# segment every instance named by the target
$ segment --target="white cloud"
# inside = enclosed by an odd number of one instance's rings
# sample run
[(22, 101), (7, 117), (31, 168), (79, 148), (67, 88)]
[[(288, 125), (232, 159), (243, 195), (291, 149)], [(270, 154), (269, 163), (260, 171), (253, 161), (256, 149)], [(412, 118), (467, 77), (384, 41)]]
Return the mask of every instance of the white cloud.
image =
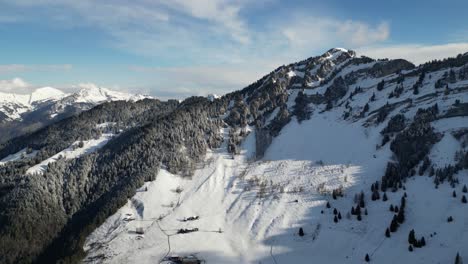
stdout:
[(13, 73), (19, 72), (34, 71), (67, 71), (72, 69), (74, 67), (70, 64), (54, 65), (35, 65), (13, 64), (3, 64), (5, 65), (0, 65), (0, 74)]
[(468, 43), (449, 43), (447, 44), (434, 45), (416, 44), (392, 45), (376, 47), (365, 47), (357, 49), (358, 54), (376, 58), (391, 58), (389, 59), (402, 58), (408, 60), (416, 64), (424, 63), (436, 59), (441, 59), (449, 57), (454, 57), (459, 54), (463, 54), (468, 52)]
[(196, 18), (210, 21), (222, 26), (230, 32), (231, 37), (241, 43), (245, 44), (249, 42), (249, 34), (244, 21), (240, 18), (239, 13), (245, 3), (240, 1), (212, 0), (201, 0), (197, 1), (189, 0), (164, 0), (163, 3), (171, 8), (188, 14)]
[(180, 67), (150, 67), (134, 66), (130, 67), (131, 71), (154, 78), (154, 82), (158, 86), (150, 88), (153, 94), (159, 97), (168, 98), (182, 98), (193, 95), (199, 95), (203, 96), (210, 93), (223, 94), (236, 90), (241, 89), (254, 82), (277, 67), (281, 63), (274, 61), (260, 61), (256, 62), (250, 62), (234, 64), (214, 66)]
[(390, 35), (390, 29), (388, 23), (384, 22), (375, 25), (371, 25), (360, 21), (348, 20), (340, 20), (329, 17), (299, 16), (292, 21), (281, 27), (281, 32), (287, 39), (292, 47), (299, 49), (314, 47), (330, 47), (340, 45), (352, 48), (381, 42), (387, 40)]
[(0, 92), (11, 93), (19, 93), (21, 94), (30, 92), (32, 88), (32, 86), (28, 83), (20, 78), (13, 78), (15, 79), (7, 80), (0, 80)]

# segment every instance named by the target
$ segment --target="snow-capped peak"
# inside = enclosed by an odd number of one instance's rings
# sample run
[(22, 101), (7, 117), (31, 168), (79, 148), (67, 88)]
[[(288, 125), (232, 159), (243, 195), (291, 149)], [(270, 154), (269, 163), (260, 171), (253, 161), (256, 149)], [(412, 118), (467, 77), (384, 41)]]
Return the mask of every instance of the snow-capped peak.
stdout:
[(213, 101), (216, 99), (220, 98), (220, 96), (216, 94), (208, 94), (207, 97), (208, 100)]
[(91, 83), (81, 84), (79, 86), (81, 89), (73, 95), (76, 99), (75, 102), (82, 103), (97, 103), (107, 101), (112, 101), (123, 100), (127, 101), (129, 100), (133, 101), (140, 100), (145, 98), (149, 98), (149, 96), (141, 95), (135, 95), (123, 92), (113, 91), (103, 87), (100, 87), (96, 85)]
[(44, 87), (36, 89), (34, 92), (31, 93), (29, 101), (30, 104), (35, 102), (47, 100), (55, 100), (63, 98), (67, 94), (62, 91), (52, 87)]
[(49, 113), (52, 118), (61, 113), (67, 105), (73, 105), (84, 104), (88, 105), (87, 107), (110, 101), (136, 101), (151, 97), (143, 95), (135, 95), (127, 93), (114, 91), (91, 84), (81, 84), (77, 87), (72, 87), (78, 90), (76, 93), (66, 93), (61, 90), (51, 87), (42, 87), (37, 89), (30, 93), (16, 94), (18, 93), (6, 93), (0, 92), (0, 114), (6, 115), (6, 120), (17, 120), (21, 119), (23, 114), (40, 109), (44, 106), (54, 104), (53, 111)]

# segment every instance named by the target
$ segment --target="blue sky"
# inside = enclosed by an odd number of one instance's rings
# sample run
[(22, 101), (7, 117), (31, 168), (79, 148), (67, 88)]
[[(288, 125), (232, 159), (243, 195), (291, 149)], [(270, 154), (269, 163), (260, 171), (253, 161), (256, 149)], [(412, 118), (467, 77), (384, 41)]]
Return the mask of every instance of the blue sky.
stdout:
[(417, 63), (436, 58), (441, 58), (468, 51), (468, 24), (466, 20), (467, 1), (458, 0), (438, 1), (433, 0), (419, 1), (373, 1), (369, 0), (351, 1), (330, 0), (326, 1), (234, 0), (116, 0), (112, 1), (82, 0), (0, 0), (0, 91), (26, 92), (40, 86), (51, 86), (68, 89), (75, 89), (86, 82), (114, 89), (146, 93), (163, 98), (202, 95), (212, 92), (220, 94), (242, 88), (278, 66), (320, 54), (332, 47), (344, 47), (372, 57), (402, 57)]

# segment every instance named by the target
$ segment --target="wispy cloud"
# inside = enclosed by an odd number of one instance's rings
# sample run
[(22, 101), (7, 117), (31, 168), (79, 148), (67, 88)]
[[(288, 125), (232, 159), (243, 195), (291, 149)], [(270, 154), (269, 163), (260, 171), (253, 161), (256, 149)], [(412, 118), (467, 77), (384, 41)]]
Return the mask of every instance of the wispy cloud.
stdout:
[(128, 69), (138, 74), (152, 76), (155, 84), (149, 89), (156, 95), (162, 97), (182, 98), (193, 95), (199, 95), (203, 96), (211, 93), (222, 94), (245, 87), (281, 64), (277, 61), (264, 61), (262, 62), (243, 63), (217, 66), (202, 66), (180, 67), (154, 67), (132, 66)]
[(72, 69), (74, 67), (70, 64), (54, 65), (34, 65), (14, 64), (3, 64), (5, 65), (0, 65), (0, 74), (14, 73), (32, 71), (68, 71)]
[(468, 52), (468, 42), (463, 42), (461, 43), (452, 43), (437, 45), (413, 44), (391, 45), (383, 46), (365, 47), (357, 49), (357, 52), (362, 55), (377, 58), (389, 58), (393, 59), (398, 58), (403, 58), (417, 64), (424, 63), (436, 59), (441, 59), (449, 57), (454, 57), (458, 54), (463, 54)]
[[(266, 15), (254, 23), (251, 16), (246, 15), (255, 4), (276, 0), (261, 0), (253, 2), (246, 0), (133, 0), (100, 1), (94, 0), (18, 0), (14, 1), (0, 0), (1, 4), (10, 8), (10, 12), (0, 13), (0, 23), (13, 23), (17, 21), (36, 23), (43, 23), (51, 27), (80, 27), (97, 31), (107, 45), (130, 54), (136, 54), (154, 61), (154, 65), (169, 65), (164, 67), (154, 67), (146, 60), (140, 65), (132, 66), (130, 74), (135, 75), (138, 84), (133, 88), (146, 90), (155, 95), (172, 94), (176, 97), (207, 94), (211, 92), (224, 93), (244, 87), (280, 65), (317, 55), (331, 47), (338, 46), (357, 50), (361, 54), (377, 58), (386, 57), (393, 58), (402, 57), (418, 63), (432, 59), (451, 56), (468, 50), (466, 42), (442, 45), (411, 44), (407, 45), (391, 44), (391, 34), (392, 24), (384, 20), (373, 22), (321, 12), (284, 11), (279, 15)], [(72, 65), (0, 65), (0, 74), (34, 71), (47, 71), (70, 70)], [(101, 82), (93, 79), (84, 79), (83, 82)]]
[(376, 25), (371, 25), (360, 21), (348, 20), (341, 20), (330, 17), (298, 16), (293, 22), (289, 22), (281, 28), (281, 32), (289, 40), (291, 47), (302, 49), (308, 47), (330, 47), (337, 44), (351, 48), (382, 42), (388, 39), (390, 35), (390, 28), (388, 23), (382, 22)]
[(24, 93), (29, 92), (32, 86), (32, 85), (28, 83), (20, 78), (13, 78), (15, 79), (5, 80), (0, 80), (0, 92), (13, 93)]

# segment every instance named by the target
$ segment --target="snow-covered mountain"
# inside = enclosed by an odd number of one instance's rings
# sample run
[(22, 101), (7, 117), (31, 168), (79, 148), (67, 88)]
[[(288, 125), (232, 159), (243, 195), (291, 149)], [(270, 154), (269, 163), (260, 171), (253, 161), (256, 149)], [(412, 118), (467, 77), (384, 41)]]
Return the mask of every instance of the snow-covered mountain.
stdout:
[[(31, 259), (48, 262), (82, 260), (87, 263), (181, 263), (182, 259), (204, 260), (208, 263), (432, 263), (453, 263), (457, 255), (462, 259), (468, 259), (468, 203), (468, 54), (416, 66), (405, 60), (375, 60), (337, 47), (322, 55), (280, 67), (244, 89), (217, 98), (192, 97), (180, 103), (175, 101), (163, 107), (160, 103), (109, 105), (124, 110), (117, 118), (110, 109), (94, 109), (30, 137), (15, 139), (0, 147), (1, 168), (0, 208), (6, 208), (4, 229), (0, 229), (0, 241), (24, 235), (21, 244), (5, 243), (6, 260)], [(56, 234), (55, 238), (37, 237), (22, 229), (35, 219), (49, 219), (37, 222), (34, 230)]]
[(126, 101), (135, 101), (151, 97), (142, 95), (137, 95), (114, 91), (91, 84), (85, 84), (76, 93), (66, 93), (58, 89), (50, 87), (45, 87), (39, 88), (28, 94), (0, 93), (0, 131), (4, 135), (0, 142), (3, 142), (12, 136), (16, 136), (25, 132), (31, 132), (38, 128), (50, 123), (91, 108), (104, 102), (123, 100)]

